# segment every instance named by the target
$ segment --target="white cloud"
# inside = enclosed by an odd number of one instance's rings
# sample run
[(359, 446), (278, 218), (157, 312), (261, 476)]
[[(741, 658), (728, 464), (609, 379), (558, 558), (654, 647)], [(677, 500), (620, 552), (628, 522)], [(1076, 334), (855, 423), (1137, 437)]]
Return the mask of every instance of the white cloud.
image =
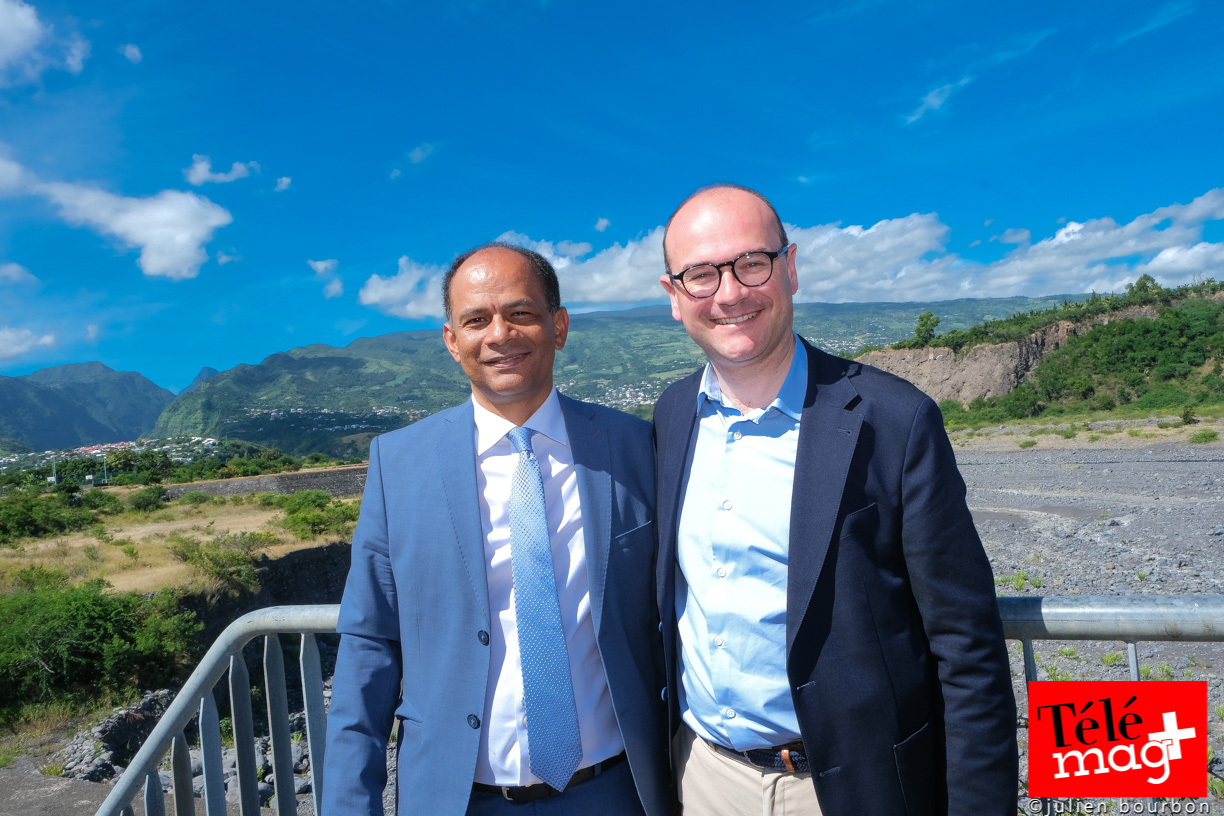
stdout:
[(330, 299), (343, 295), (344, 289), (342, 280), (339, 278), (332, 278), (326, 285), (323, 291), (325, 299)]
[(594, 225), (594, 229), (599, 232), (604, 232), (610, 225), (610, 220), (605, 217), (600, 217)]
[(274, 192), (282, 192), (288, 189), (291, 185), (292, 181), (291, 177), (285, 176), (277, 178), (276, 184), (274, 188)]
[(389, 174), (389, 179), (394, 179), (399, 178), (402, 174), (402, 170), (399, 168), (393, 168)]
[(258, 172), (260, 168), (258, 162), (234, 162), (229, 171), (222, 173), (216, 173), (212, 171), (210, 159), (207, 155), (193, 154), (193, 164), (183, 170), (184, 176), (188, 182), (194, 186), (199, 186), (207, 182), (226, 183), (249, 176), (252, 171)]
[(408, 154), (408, 158), (414, 164), (422, 163), (434, 150), (434, 146), (430, 143), (424, 143), (411, 150)]
[(38, 280), (26, 268), (19, 264), (14, 262), (0, 264), (0, 283), (29, 283)]
[(1006, 244), (1023, 244), (1031, 242), (1031, 234), (1030, 230), (1023, 228), (1008, 228), (1002, 234), (990, 237), (990, 241), (995, 243), (995, 241)]
[(230, 254), (223, 251), (218, 251), (215, 257), (219, 265), (225, 265), (229, 263), (241, 260), (241, 257), (236, 254)]
[(140, 249), (139, 264), (145, 275), (166, 277), (176, 280), (194, 278), (208, 257), (203, 247), (211, 240), (215, 230), (232, 222), (232, 217), (228, 211), (207, 199), (192, 193), (168, 190), (146, 198), (128, 198), (85, 185), (38, 182), (33, 190), (56, 204), (63, 219), (73, 225), (88, 225), (101, 233), (116, 238), (126, 246)]
[(124, 45), (120, 48), (120, 53), (133, 64), (140, 63), (143, 58), (140, 48), (134, 44), (129, 43)]
[(34, 82), (46, 69), (55, 68), (79, 74), (90, 51), (90, 43), (78, 35), (56, 37), (53, 27), (40, 20), (35, 9), (21, 0), (0, 0), (0, 87), (23, 82)]
[(905, 117), (906, 124), (911, 124), (917, 121), (929, 112), (940, 110), (954, 92), (972, 81), (972, 77), (965, 77), (955, 83), (947, 84), (934, 89), (929, 92), (924, 96), (919, 105), (912, 113)]
[(41, 336), (30, 330), (22, 328), (0, 327), (0, 360), (7, 360), (16, 358), (24, 355), (38, 347), (49, 347), (55, 345), (55, 336), (52, 332)]
[(86, 331), (84, 336), (86, 340), (93, 340), (97, 338), (99, 334), (99, 328), (97, 324), (90, 324), (86, 326)]
[(976, 247), (981, 245), (982, 241), (980, 239), (976, 239), (970, 243), (969, 246), (971, 248)]
[[(995, 238), (1013, 246), (1003, 258), (989, 264), (973, 261), (946, 250), (951, 231), (935, 213), (916, 213), (867, 226), (832, 224), (804, 227), (786, 225), (796, 246), (800, 288), (796, 298), (800, 302), (905, 301), (1117, 291), (1143, 273), (1151, 274), (1165, 286), (1181, 285), (1201, 276), (1224, 279), (1224, 244), (1202, 241), (1203, 223), (1224, 220), (1224, 187), (1209, 191), (1188, 203), (1161, 207), (1121, 225), (1109, 218), (1066, 223), (1054, 235), (1034, 242), (1030, 230), (1013, 227)], [(557, 269), (564, 304), (577, 310), (665, 302), (658, 279), (663, 270), (662, 227), (657, 227), (640, 239), (593, 252), (573, 242), (536, 240), (512, 231), (498, 238), (542, 253)], [(409, 320), (441, 316), (440, 281), (444, 268), (414, 262), (405, 255), (393, 277), (371, 276), (360, 291), (360, 303)]]
[(445, 271), (443, 267), (416, 263), (407, 256), (401, 256), (396, 274), (386, 278), (374, 273), (363, 285), (358, 295), (360, 304), (374, 307), (383, 313), (409, 319), (417, 319), (443, 316), (440, 281)]
[(1133, 39), (1163, 27), (1194, 12), (1196, 8), (1194, 3), (1189, 0), (1175, 0), (1161, 4), (1146, 22), (1137, 28), (1121, 35), (1112, 43), (1112, 47), (1118, 47)]
[(335, 272), (338, 267), (338, 261), (335, 259), (320, 260), (322, 261), (307, 260), (307, 263), (318, 276), (325, 276)]

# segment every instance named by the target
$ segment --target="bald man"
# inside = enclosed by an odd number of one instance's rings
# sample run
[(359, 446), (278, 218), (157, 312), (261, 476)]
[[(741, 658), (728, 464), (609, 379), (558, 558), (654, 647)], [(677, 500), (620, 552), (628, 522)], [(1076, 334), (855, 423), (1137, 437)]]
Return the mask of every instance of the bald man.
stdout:
[(659, 554), (657, 572), (679, 795), (686, 812), (712, 816), (758, 816), (766, 814), (1005, 816), (1016, 813), (1017, 761), (1015, 706), (991, 571), (967, 507), (964, 487), (936, 405), (908, 382), (864, 365), (833, 357), (807, 344), (793, 329), (793, 297), (798, 289), (797, 253), (772, 205), (756, 191), (723, 185), (697, 191), (674, 212), (664, 235), (666, 273), (661, 278), (676, 318), (709, 358), (706, 366), (666, 390), (656, 405)]

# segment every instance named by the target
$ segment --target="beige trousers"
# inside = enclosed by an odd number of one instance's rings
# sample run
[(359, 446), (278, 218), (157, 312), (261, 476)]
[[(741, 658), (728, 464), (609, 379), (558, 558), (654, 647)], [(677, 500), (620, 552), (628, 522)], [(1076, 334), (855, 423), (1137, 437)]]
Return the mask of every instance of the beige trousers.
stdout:
[(673, 747), (676, 760), (677, 788), (685, 816), (820, 816), (821, 812), (810, 773), (775, 772), (759, 769), (717, 751), (682, 723)]

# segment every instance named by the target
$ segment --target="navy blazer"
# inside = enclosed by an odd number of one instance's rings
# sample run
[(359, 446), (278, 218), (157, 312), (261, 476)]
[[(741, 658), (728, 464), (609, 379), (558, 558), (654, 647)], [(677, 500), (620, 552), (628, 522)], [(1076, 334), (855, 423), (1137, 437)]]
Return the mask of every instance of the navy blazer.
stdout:
[[(801, 417), (790, 521), (786, 635), (787, 674), (820, 805), (825, 815), (882, 814), (987, 816), (1015, 814), (1018, 776), (1015, 705), (992, 573), (965, 501), (965, 489), (936, 404), (908, 382), (873, 368), (829, 355), (805, 343), (796, 352), (808, 354), (809, 381)], [(656, 406), (659, 553), (657, 583), (669, 685), (677, 683), (674, 576), (682, 487), (692, 452), (700, 371), (669, 387)], [(680, 717), (673, 693), (670, 720), (674, 732)]]
[[(342, 635), (328, 720), (323, 799), (323, 816), (382, 814), (386, 746), (394, 720), (398, 720), (398, 813), (443, 816), (464, 814), (473, 784), (488, 681), (490, 613), (476, 478), (473, 407), (470, 401), (374, 440), (338, 627)], [(666, 816), (670, 800), (660, 638), (654, 607), (653, 448), (649, 423), (607, 408), (562, 397), (560, 403), (575, 460), (588, 567), (591, 615), (613, 705), (638, 793), (648, 816)]]

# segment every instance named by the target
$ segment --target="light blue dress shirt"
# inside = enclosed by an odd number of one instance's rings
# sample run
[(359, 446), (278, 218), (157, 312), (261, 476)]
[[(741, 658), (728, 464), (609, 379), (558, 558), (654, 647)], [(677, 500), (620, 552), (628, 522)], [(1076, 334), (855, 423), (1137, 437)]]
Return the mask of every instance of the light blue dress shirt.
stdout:
[(740, 751), (781, 745), (801, 738), (786, 671), (785, 646), (789, 527), (793, 479), (802, 408), (807, 386), (807, 356), (797, 339), (792, 363), (778, 395), (770, 405), (744, 414), (724, 402), (712, 367), (707, 364), (698, 396), (696, 440), (684, 490), (684, 500), (678, 529), (676, 607), (681, 649), (680, 709), (685, 722), (703, 738)]

